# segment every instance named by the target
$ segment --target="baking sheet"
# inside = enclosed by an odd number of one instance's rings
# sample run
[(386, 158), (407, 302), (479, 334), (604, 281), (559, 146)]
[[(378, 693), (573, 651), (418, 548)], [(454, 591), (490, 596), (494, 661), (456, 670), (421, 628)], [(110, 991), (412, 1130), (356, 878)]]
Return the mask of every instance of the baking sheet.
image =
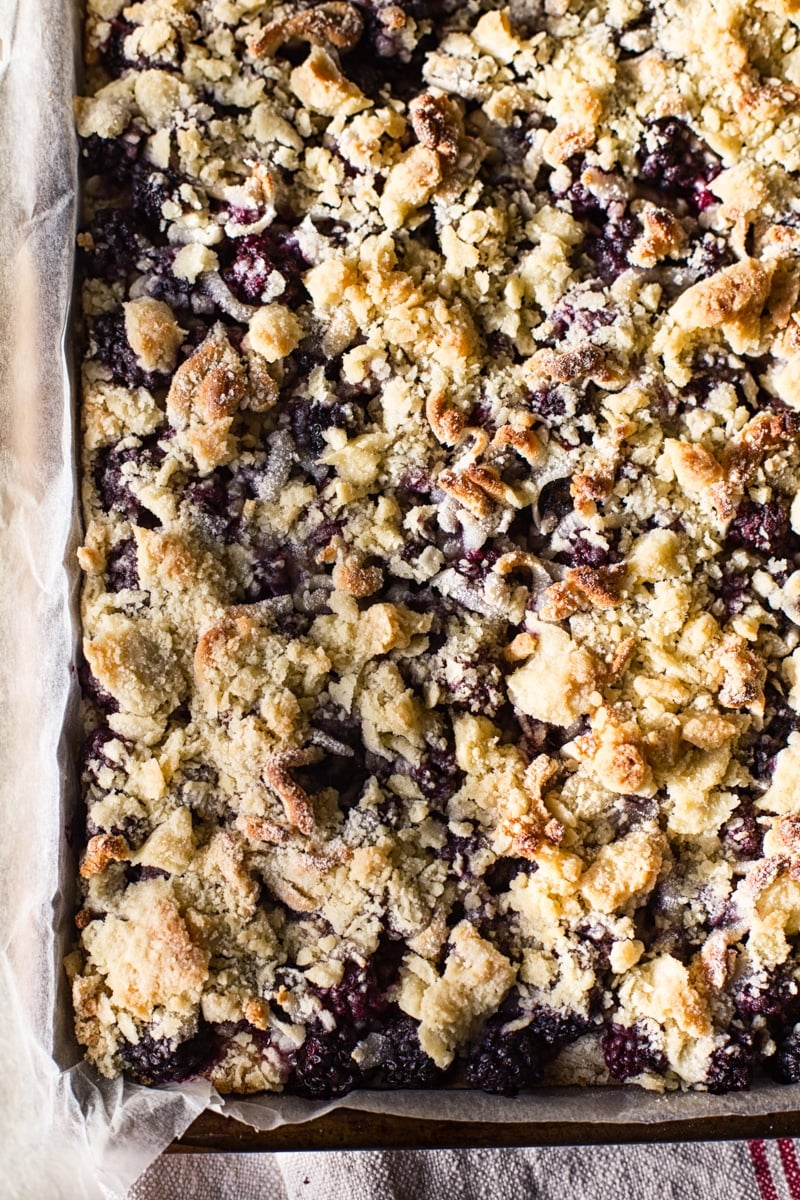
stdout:
[(74, 551), (80, 537), (75, 499), (73, 405), (64, 347), (72, 282), (77, 152), (71, 122), (76, 15), (71, 0), (3, 0), (0, 9), (0, 173), (4, 184), (0, 232), (0, 536), (0, 722), (0, 812), (0, 1010), (5, 1018), (0, 1044), (0, 1160), (14, 1196), (80, 1198), (124, 1193), (146, 1166), (208, 1106), (263, 1130), (311, 1119), (336, 1107), (425, 1119), (492, 1122), (583, 1121), (662, 1123), (696, 1117), (795, 1111), (800, 1105), (797, 1089), (763, 1085), (751, 1093), (716, 1097), (698, 1093), (662, 1096), (633, 1089), (549, 1090), (510, 1101), (477, 1093), (356, 1093), (334, 1104), (315, 1104), (292, 1097), (222, 1101), (205, 1082), (156, 1090), (100, 1079), (82, 1064), (73, 1036), (62, 959), (71, 944), (75, 853), (68, 838), (76, 804), (71, 757), (76, 740), (75, 607), (77, 580)]

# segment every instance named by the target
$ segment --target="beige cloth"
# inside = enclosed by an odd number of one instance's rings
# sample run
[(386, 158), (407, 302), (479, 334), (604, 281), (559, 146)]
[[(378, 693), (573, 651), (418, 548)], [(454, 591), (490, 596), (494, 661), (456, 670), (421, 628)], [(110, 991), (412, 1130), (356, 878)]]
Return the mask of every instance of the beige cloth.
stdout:
[[(399, 1152), (320, 1152), (312, 1154), (165, 1155), (158, 1159), (129, 1193), (126, 1200), (409, 1200), (631, 1200), (798, 1200), (800, 1190), (792, 1190), (785, 1172), (780, 1148), (785, 1142), (751, 1143), (746, 1142), (609, 1147)], [(759, 1186), (752, 1146), (763, 1147), (772, 1187)]]

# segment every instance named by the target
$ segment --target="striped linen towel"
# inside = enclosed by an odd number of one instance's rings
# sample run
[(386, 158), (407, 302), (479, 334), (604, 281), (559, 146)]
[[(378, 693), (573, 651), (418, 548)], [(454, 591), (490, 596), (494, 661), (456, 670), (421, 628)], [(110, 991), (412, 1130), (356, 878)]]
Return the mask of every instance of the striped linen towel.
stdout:
[(128, 1194), (126, 1200), (298, 1200), (471, 1200), (694, 1200), (800, 1200), (800, 1144), (792, 1139), (721, 1143), (486, 1150), (395, 1152), (322, 1152), (313, 1154), (165, 1155), (156, 1161)]

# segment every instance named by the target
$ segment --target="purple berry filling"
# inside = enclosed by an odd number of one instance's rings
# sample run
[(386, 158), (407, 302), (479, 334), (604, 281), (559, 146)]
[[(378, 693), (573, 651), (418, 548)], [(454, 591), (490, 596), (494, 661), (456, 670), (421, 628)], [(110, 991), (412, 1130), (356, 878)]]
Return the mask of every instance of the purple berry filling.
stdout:
[(169, 872), (159, 868), (138, 864), (129, 864), (125, 870), (125, 877), (128, 884), (134, 884), (158, 878), (169, 878)]
[(556, 384), (549, 387), (530, 392), (528, 399), (530, 410), (546, 421), (555, 422), (567, 413), (567, 405), (566, 390), (563, 386)]
[(346, 964), (342, 982), (330, 988), (322, 990), (321, 994), (325, 1006), (338, 1017), (340, 1022), (350, 1021), (358, 1026), (374, 1019), (380, 1019), (388, 1011), (389, 1003), (386, 998), (386, 986), (378, 977), (373, 962), (365, 967), (351, 961)]
[(601, 1045), (605, 1061), (610, 1075), (613, 1079), (621, 1082), (647, 1071), (663, 1073), (666, 1068), (666, 1060), (662, 1052), (654, 1047), (643, 1027), (637, 1023), (631, 1026), (624, 1026), (613, 1024), (605, 1031), (601, 1039)]
[(669, 117), (654, 121), (645, 135), (639, 158), (639, 179), (654, 190), (662, 201), (684, 201), (691, 210), (698, 213), (717, 201), (707, 186), (717, 176), (722, 168), (720, 160), (700, 138), (679, 118)]
[(326, 709), (315, 715), (311, 738), (312, 743), (322, 746), (326, 751), (320, 762), (295, 770), (295, 778), (310, 795), (325, 788), (333, 788), (338, 794), (338, 805), (344, 811), (353, 806), (359, 798), (371, 772), (365, 761), (365, 753), (358, 724), (339, 710)]
[(108, 557), (106, 567), (106, 576), (109, 590), (116, 593), (128, 589), (134, 590), (139, 588), (138, 568), (135, 542), (131, 539), (127, 539), (113, 548)]
[(119, 705), (116, 699), (102, 687), (99, 681), (91, 671), (87, 663), (84, 660), (79, 668), (79, 676), (83, 692), (100, 710), (106, 713), (113, 713), (119, 711)]
[(776, 755), (786, 746), (790, 734), (800, 728), (800, 718), (786, 703), (785, 699), (773, 688), (768, 685), (765, 690), (766, 700), (765, 718), (761, 731), (756, 735), (750, 750), (750, 770), (755, 779), (763, 784), (768, 783), (774, 771)]
[(164, 227), (163, 205), (168, 202), (177, 200), (179, 180), (176, 176), (171, 176), (162, 171), (154, 170), (141, 163), (133, 170), (131, 202), (133, 210), (145, 226), (159, 231)]
[(748, 1090), (751, 1086), (754, 1068), (754, 1055), (752, 1046), (732, 1040), (714, 1050), (711, 1056), (706, 1082), (707, 1090), (713, 1094), (725, 1094), (735, 1091)]
[(547, 1044), (529, 1026), (508, 1030), (508, 1018), (494, 1017), (487, 1022), (480, 1040), (471, 1048), (466, 1065), (466, 1077), (468, 1085), (492, 1094), (515, 1096), (520, 1090), (534, 1087), (541, 1079), (548, 1056)]
[(751, 800), (743, 799), (720, 831), (720, 836), (723, 842), (738, 859), (754, 859), (762, 856), (764, 829), (758, 824)]
[(128, 69), (145, 69), (148, 64), (142, 60), (131, 59), (126, 56), (124, 48), (125, 41), (137, 27), (134, 23), (116, 16), (109, 23), (109, 33), (100, 50), (100, 59), (106, 71), (114, 78), (118, 78)]
[(782, 1083), (790, 1084), (800, 1082), (800, 1026), (795, 1025), (790, 1027), (778, 1040), (776, 1054), (769, 1064), (771, 1073), (776, 1080)]
[(615, 551), (607, 546), (590, 541), (578, 532), (571, 541), (569, 550), (560, 553), (556, 558), (571, 567), (588, 566), (596, 569), (608, 566), (619, 558)]
[[(605, 307), (587, 307), (577, 303), (580, 293), (568, 292), (557, 304), (550, 314), (549, 319), (555, 340), (559, 342), (571, 329), (587, 337), (598, 329), (607, 327), (614, 323), (615, 315), (613, 309)], [(590, 293), (596, 292), (596, 285), (590, 287)]]
[(104, 208), (97, 213), (89, 228), (93, 244), (91, 249), (81, 249), (79, 254), (87, 273), (111, 282), (125, 277), (131, 271), (131, 249), (143, 243), (138, 231), (137, 224), (131, 213), (125, 210), (114, 208)]
[(606, 223), (601, 233), (589, 235), (582, 244), (581, 250), (592, 260), (598, 277), (606, 283), (610, 283), (631, 266), (628, 260), (628, 254), (634, 242), (641, 232), (641, 226), (637, 220), (624, 216), (618, 221)]
[(310, 1099), (330, 1099), (344, 1095), (361, 1083), (362, 1073), (351, 1053), (356, 1043), (349, 1029), (343, 1032), (337, 1029), (329, 1033), (320, 1029), (309, 1034), (297, 1054), (288, 1090)]
[(129, 388), (144, 387), (151, 391), (167, 388), (171, 377), (166, 373), (146, 370), (141, 367), (126, 335), (123, 312), (99, 315), (93, 320), (91, 330), (91, 342), (95, 357), (109, 371), (113, 381)]
[(534, 873), (538, 869), (536, 863), (529, 859), (517, 857), (504, 857), (499, 859), (486, 871), (483, 878), (492, 895), (499, 895), (507, 891), (511, 882), (517, 875)]
[(722, 603), (726, 616), (731, 617), (737, 615), (743, 611), (750, 599), (750, 581), (745, 576), (729, 571), (723, 573), (722, 579), (717, 590), (717, 594)]
[(775, 557), (782, 557), (790, 553), (794, 539), (790, 529), (788, 513), (782, 505), (774, 501), (761, 505), (745, 499), (740, 506), (728, 529), (728, 542), (734, 546), (740, 546), (753, 551)]
[(104, 748), (108, 742), (117, 740), (117, 736), (106, 724), (101, 724), (91, 732), (85, 741), (81, 753), (81, 760), (82, 770), (94, 776), (98, 769), (113, 767), (113, 762), (104, 754)]
[(227, 543), (236, 540), (245, 500), (245, 493), (241, 481), (233, 475), (229, 468), (221, 467), (203, 479), (188, 484), (184, 492), (185, 499), (199, 516), (201, 525), (211, 538)]
[(776, 1020), (782, 1026), (793, 1025), (800, 1016), (800, 987), (790, 964), (769, 973), (754, 976), (738, 985), (733, 992), (733, 997), (736, 1008), (743, 1020), (757, 1016)]
[(129, 472), (124, 470), (128, 463), (135, 469), (152, 468), (162, 459), (163, 453), (154, 437), (136, 445), (106, 447), (98, 453), (94, 471), (95, 485), (106, 511), (120, 513), (136, 524), (146, 528), (154, 528), (159, 524), (158, 519), (140, 504), (129, 483)]
[(230, 261), (223, 263), (221, 274), (234, 296), (245, 304), (258, 304), (262, 302), (273, 272), (280, 272), (286, 287), (279, 295), (280, 302), (296, 305), (306, 299), (301, 277), (310, 265), (300, 251), (295, 234), (284, 226), (272, 225), (262, 233), (246, 235), (231, 242)]
[(418, 1026), (411, 1018), (402, 1016), (383, 1029), (385, 1040), (380, 1069), (381, 1076), (388, 1087), (402, 1089), (425, 1089), (433, 1086), (442, 1078), (442, 1073), (433, 1061), (422, 1049), (419, 1043)]
[(426, 799), (436, 806), (442, 806), (458, 789), (464, 776), (457, 765), (452, 751), (429, 747), (420, 765), (411, 769), (410, 776), (419, 787)]
[(197, 1075), (211, 1064), (215, 1057), (217, 1049), (213, 1028), (202, 1021), (199, 1031), (192, 1037), (182, 1042), (171, 1039), (155, 1039), (147, 1029), (141, 1033), (137, 1044), (124, 1043), (119, 1053), (126, 1070), (139, 1082), (150, 1085), (157, 1085), (184, 1081)]

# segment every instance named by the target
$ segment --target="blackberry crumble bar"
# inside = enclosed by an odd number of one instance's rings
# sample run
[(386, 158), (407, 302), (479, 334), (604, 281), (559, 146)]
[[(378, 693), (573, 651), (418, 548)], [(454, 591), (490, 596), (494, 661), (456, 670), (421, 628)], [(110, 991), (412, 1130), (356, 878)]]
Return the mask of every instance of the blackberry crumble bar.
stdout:
[(70, 958), (78, 1038), (99, 1071), (155, 1084), (204, 1075), (225, 1092), (290, 1091), (319, 1099), (359, 1086), (426, 1087), (460, 1083), (508, 1095), (543, 1081), (741, 1090), (759, 1069), (787, 1082), (800, 1080), (800, 15), (796, 0), (513, 0), (509, 8), (478, 0), (335, 0), (315, 5), (238, 0), (88, 0), (86, 96), (76, 103), (86, 181), (80, 250), (84, 325), (82, 497), (86, 843), (81, 865), (80, 947)]

